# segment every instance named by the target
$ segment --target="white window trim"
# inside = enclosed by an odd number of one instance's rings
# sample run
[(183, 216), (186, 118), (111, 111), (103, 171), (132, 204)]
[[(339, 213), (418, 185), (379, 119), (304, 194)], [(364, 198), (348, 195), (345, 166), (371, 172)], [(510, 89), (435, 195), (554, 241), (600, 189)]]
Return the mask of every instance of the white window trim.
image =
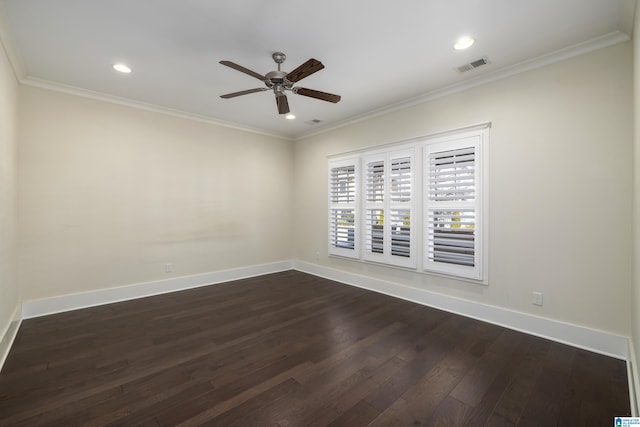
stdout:
[[(355, 250), (340, 250), (332, 246), (329, 238), (329, 256), (349, 258), (355, 261), (380, 264), (392, 268), (399, 268), (420, 272), (427, 275), (449, 277), (456, 280), (488, 285), (488, 209), (489, 205), (488, 188), (489, 132), (491, 122), (480, 124), (392, 143), (336, 155), (329, 156), (329, 186), (331, 177), (331, 168), (337, 165), (354, 165), (356, 169), (355, 240)], [(476, 172), (476, 193), (479, 203), (476, 213), (476, 267), (471, 275), (468, 270), (462, 271), (431, 268), (427, 259), (427, 239), (428, 229), (426, 220), (428, 198), (424, 193), (427, 189), (427, 164), (425, 158), (429, 145), (464, 138), (477, 135), (480, 140), (476, 156), (479, 166)], [(365, 216), (367, 211), (366, 190), (366, 159), (388, 155), (395, 158), (400, 157), (394, 154), (413, 150), (414, 155), (412, 163), (411, 232), (411, 262), (390, 262), (382, 257), (372, 256), (377, 254), (366, 254), (366, 231)], [(329, 193), (329, 213), (332, 206)]]

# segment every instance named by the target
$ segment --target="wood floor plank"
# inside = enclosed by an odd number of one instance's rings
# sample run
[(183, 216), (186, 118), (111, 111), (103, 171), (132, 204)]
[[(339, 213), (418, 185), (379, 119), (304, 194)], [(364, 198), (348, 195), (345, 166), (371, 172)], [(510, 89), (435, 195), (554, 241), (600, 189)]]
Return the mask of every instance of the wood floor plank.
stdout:
[(505, 364), (509, 363), (513, 353), (517, 348), (520, 343), (517, 334), (510, 331), (504, 331), (501, 335), (497, 337), (489, 348), (482, 356), (478, 358), (473, 369), (465, 376), (451, 393), (451, 397), (474, 408), (483, 398), (501, 372), (504, 372)]
[(434, 412), (422, 425), (437, 427), (460, 426), (469, 426), (474, 425), (470, 423), (474, 421), (471, 416), (472, 407), (450, 396), (444, 399)]
[(413, 426), (422, 425), (477, 426), (608, 425), (614, 416), (630, 416), (626, 364), (621, 361), (471, 319), (295, 271), (288, 271), (232, 282), (48, 316), (23, 321), (0, 377), (0, 426), (183, 426), (303, 426)]
[(340, 427), (363, 426), (369, 425), (379, 414), (377, 410), (362, 400), (358, 402), (348, 410), (344, 412), (337, 418), (327, 425), (331, 427)]
[[(373, 372), (381, 373), (382, 365), (385, 361), (374, 358), (363, 353), (357, 353), (345, 359), (334, 365), (321, 376), (313, 377), (304, 384), (300, 392), (286, 402), (281, 402), (281, 407), (272, 408), (281, 415), (275, 421), (281, 425), (308, 425), (314, 422), (317, 413), (323, 409), (331, 411), (329, 415), (331, 419), (340, 415), (340, 410), (335, 403), (338, 399), (355, 386), (364, 383), (371, 377)], [(402, 363), (401, 361), (394, 361), (393, 364)]]
[(337, 395), (332, 399), (326, 399), (322, 406), (309, 414), (305, 424), (311, 427), (317, 427), (329, 425), (343, 414), (359, 403), (366, 396), (370, 390), (379, 388), (383, 384), (390, 378), (394, 377), (398, 372), (406, 366), (406, 362), (398, 358), (393, 358), (372, 369), (368, 369), (358, 373), (363, 378), (341, 393)]
[(183, 427), (200, 426), (207, 422), (216, 422), (216, 418), (221, 414), (226, 413), (244, 404), (251, 399), (265, 392), (275, 386), (289, 379), (295, 379), (296, 372), (308, 369), (311, 363), (307, 361), (277, 375), (262, 383), (256, 385), (217, 404), (212, 405), (207, 409), (177, 424), (178, 427)]
[[(370, 425), (378, 427), (411, 425), (418, 426), (423, 425), (433, 412), (451, 392), (470, 368), (471, 355), (455, 350), (449, 353), (423, 376), (417, 379), (416, 383), (391, 402)], [(373, 401), (379, 404), (375, 396)]]
[(508, 331), (506, 335), (510, 335), (516, 345), (513, 350), (502, 361), (503, 365), (494, 378), (490, 385), (485, 389), (481, 398), (474, 403), (468, 417), (467, 425), (472, 426), (482, 426), (486, 424), (492, 415), (496, 411), (501, 398), (507, 394), (506, 390), (513, 381), (520, 376), (522, 364), (529, 347), (530, 343), (520, 335), (512, 331)]

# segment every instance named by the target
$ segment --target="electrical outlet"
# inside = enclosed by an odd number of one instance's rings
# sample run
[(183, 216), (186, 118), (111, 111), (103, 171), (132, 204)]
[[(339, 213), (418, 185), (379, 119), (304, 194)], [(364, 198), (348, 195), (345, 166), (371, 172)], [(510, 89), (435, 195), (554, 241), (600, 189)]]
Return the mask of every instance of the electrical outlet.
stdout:
[(172, 263), (166, 263), (165, 266), (165, 273), (169, 273), (172, 272)]
[(539, 306), (542, 306), (543, 304), (543, 294), (540, 292), (532, 292), (532, 304)]

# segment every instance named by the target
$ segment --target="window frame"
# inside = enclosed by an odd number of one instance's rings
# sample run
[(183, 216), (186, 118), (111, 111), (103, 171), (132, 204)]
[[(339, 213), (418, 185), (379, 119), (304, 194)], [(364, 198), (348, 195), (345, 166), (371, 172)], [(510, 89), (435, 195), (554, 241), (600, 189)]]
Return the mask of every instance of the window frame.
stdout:
[[(432, 276), (442, 276), (478, 284), (488, 285), (488, 260), (489, 256), (488, 233), (488, 162), (490, 122), (480, 124), (345, 153), (328, 156), (329, 188), (328, 230), (329, 256), (342, 257), (361, 262), (378, 264), (389, 267), (397, 267)], [(432, 150), (470, 138), (477, 143), (474, 154), (477, 163), (474, 175), (476, 202), (472, 208), (475, 216), (474, 233), (473, 269), (453, 264), (444, 267), (442, 262), (434, 263), (428, 259), (429, 249), (429, 211), (433, 206), (428, 197), (429, 185), (428, 176), (429, 172), (428, 153)], [(410, 203), (406, 205), (410, 211), (410, 257), (391, 255), (391, 249), (386, 249), (384, 254), (368, 251), (367, 212), (377, 208), (384, 211), (383, 224), (387, 221), (390, 210), (406, 208), (401, 205), (392, 205), (387, 202), (389, 190), (388, 177), (391, 167), (392, 159), (401, 159), (403, 153), (411, 155), (411, 190)], [(353, 165), (355, 169), (356, 191), (355, 202), (352, 206), (354, 210), (354, 248), (346, 250), (331, 245), (331, 210), (337, 207), (331, 200), (331, 169), (343, 165)], [(367, 164), (375, 161), (382, 162), (385, 180), (384, 185), (384, 201), (367, 201)], [(389, 227), (383, 227), (383, 246), (389, 248), (391, 236)]]

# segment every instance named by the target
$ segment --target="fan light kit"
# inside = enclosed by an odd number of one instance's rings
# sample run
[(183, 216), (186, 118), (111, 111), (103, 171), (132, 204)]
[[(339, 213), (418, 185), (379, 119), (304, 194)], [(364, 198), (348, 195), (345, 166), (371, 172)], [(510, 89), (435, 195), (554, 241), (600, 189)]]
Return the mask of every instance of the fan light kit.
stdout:
[(288, 102), (286, 95), (286, 91), (290, 91), (296, 94), (305, 96), (329, 102), (336, 103), (340, 101), (341, 97), (337, 95), (301, 87), (293, 87), (297, 82), (324, 68), (324, 65), (319, 61), (312, 58), (307, 61), (292, 71), (287, 73), (281, 70), (281, 65), (286, 59), (286, 55), (281, 52), (276, 52), (271, 55), (277, 66), (277, 70), (262, 75), (232, 62), (224, 60), (219, 63), (227, 66), (262, 81), (266, 87), (252, 89), (221, 95), (221, 98), (227, 99), (248, 94), (270, 90), (274, 91), (277, 106), (279, 114), (286, 114), (290, 113)]

